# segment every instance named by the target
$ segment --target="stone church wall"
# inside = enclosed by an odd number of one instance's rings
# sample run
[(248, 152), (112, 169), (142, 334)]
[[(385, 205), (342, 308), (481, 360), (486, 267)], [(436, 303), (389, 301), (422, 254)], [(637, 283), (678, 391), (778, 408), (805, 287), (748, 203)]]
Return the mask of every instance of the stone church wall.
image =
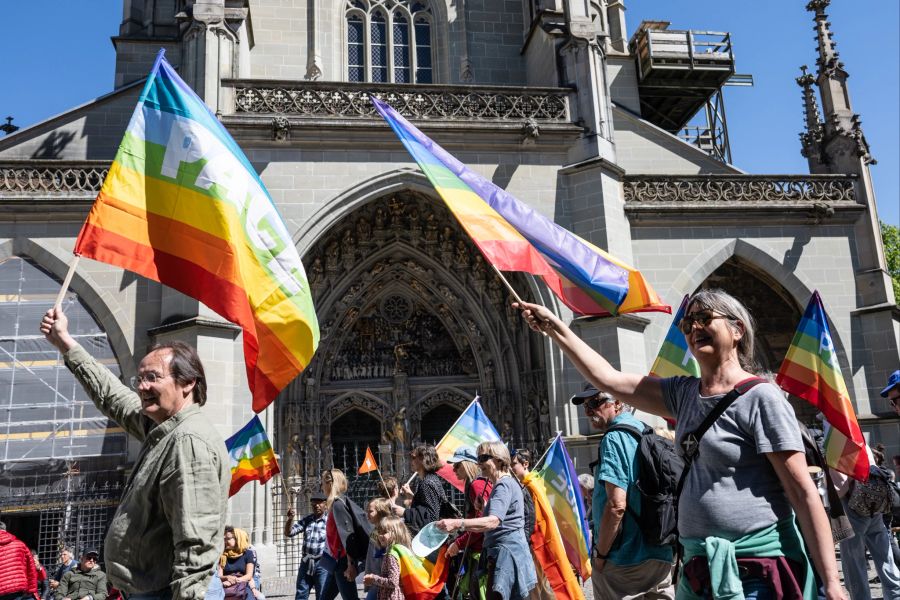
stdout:
[(613, 108), (613, 114), (617, 164), (629, 173), (685, 175), (691, 174), (740, 173), (740, 170), (718, 161), (691, 145), (620, 108)]
[[(292, 0), (276, 4), (256, 3), (252, 6), (252, 23), (255, 46), (251, 49), (251, 72), (249, 76), (253, 78), (268, 79), (302, 80), (306, 73), (307, 50), (308, 12), (306, 0)], [(326, 79), (341, 80), (334, 65), (328, 65), (325, 74)]]

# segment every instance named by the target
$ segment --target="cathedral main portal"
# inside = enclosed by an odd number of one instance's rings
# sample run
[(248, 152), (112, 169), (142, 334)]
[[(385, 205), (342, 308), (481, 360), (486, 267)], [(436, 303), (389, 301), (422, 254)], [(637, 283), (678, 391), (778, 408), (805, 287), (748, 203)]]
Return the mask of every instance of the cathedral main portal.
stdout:
[[(278, 440), (288, 477), (298, 484), (311, 483), (323, 467), (335, 466), (351, 473), (360, 464), (366, 445), (373, 449), (383, 471), (406, 475), (408, 448), (420, 442), (437, 442), (476, 395), (504, 438), (520, 444), (550, 436), (550, 427), (543, 350), (511, 306), (512, 299), (502, 282), (442, 203), (412, 191), (389, 195), (355, 210), (323, 235), (304, 258), (323, 335), (316, 356), (302, 376), (289, 387), (279, 404)], [(519, 274), (509, 277), (519, 294), (528, 298), (533, 284)]]

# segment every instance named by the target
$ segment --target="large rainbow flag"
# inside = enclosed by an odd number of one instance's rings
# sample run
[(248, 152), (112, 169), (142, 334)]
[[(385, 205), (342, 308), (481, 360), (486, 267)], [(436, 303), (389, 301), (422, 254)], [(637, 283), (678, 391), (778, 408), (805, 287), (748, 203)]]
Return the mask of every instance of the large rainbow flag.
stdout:
[(206, 105), (179, 77), (160, 52), (145, 85), (110, 170), (75, 244), (75, 254), (125, 268), (196, 298), (228, 320), (242, 326), (247, 375), (255, 412), (263, 410), (309, 363), (319, 342), (319, 329), (304, 268), (292, 240), (265, 187), (241, 150)]
[(613, 315), (621, 313), (648, 311), (670, 312), (671, 308), (664, 304), (638, 271), (556, 224), (489, 181), (469, 169), (411, 124), (386, 103), (372, 97), (372, 102), (379, 113), (391, 127), (466, 231), (488, 260), (499, 270), (526, 272), (543, 277), (549, 288), (572, 310), (585, 315)]
[[(441, 462), (445, 463), (460, 446), (470, 446), (475, 450), (481, 442), (500, 441), (501, 439), (496, 429), (486, 415), (477, 395), (436, 446), (436, 450)], [(456, 477), (451, 464), (444, 464), (437, 473), (461, 491), (464, 491), (464, 484)]]
[(829, 466), (858, 480), (864, 481), (868, 480), (870, 466), (865, 441), (855, 415), (836, 355), (822, 302), (818, 292), (814, 291), (776, 378), (776, 382), (786, 391), (806, 400), (822, 412), (827, 422), (825, 445), (825, 458)]
[(442, 546), (434, 564), (426, 559), (417, 556), (409, 549), (403, 545), (395, 544), (390, 547), (390, 554), (396, 558), (400, 567), (400, 583), (404, 597), (408, 600), (432, 600), (444, 589), (449, 571), (449, 562), (447, 558), (447, 546)]
[[(559, 528), (545, 491), (546, 482), (542, 481), (538, 473), (533, 471), (526, 474), (523, 483), (528, 493), (532, 496), (535, 512), (535, 528), (530, 539), (530, 545), (540, 574), (547, 579), (554, 593), (554, 597), (572, 600), (584, 600), (584, 594), (578, 582), (567, 554)], [(588, 563), (588, 577), (591, 571)]]
[(233, 496), (247, 483), (257, 479), (261, 484), (266, 483), (272, 476), (280, 472), (276, 457), (266, 433), (257, 415), (254, 415), (252, 419), (242, 428), (226, 440), (225, 444), (231, 459), (231, 470), (232, 478), (228, 496)]
[(562, 436), (558, 434), (548, 450), (540, 466), (535, 468), (535, 480), (542, 485), (560, 532), (566, 556), (573, 567), (577, 569), (583, 580), (587, 580), (591, 573), (590, 556), (590, 527), (587, 521), (585, 507), (574, 466), (562, 440)]
[(684, 334), (680, 330), (678, 326), (684, 315), (689, 297), (685, 295), (673, 319), (673, 320), (650, 371), (650, 375), (662, 378), (678, 376), (689, 376), (700, 377), (699, 365), (689, 350)]

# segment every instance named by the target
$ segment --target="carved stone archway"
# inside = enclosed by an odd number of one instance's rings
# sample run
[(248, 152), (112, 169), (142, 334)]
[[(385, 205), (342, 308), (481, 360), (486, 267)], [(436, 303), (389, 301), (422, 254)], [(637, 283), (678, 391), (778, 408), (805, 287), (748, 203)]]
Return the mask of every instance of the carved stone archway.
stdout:
[[(300, 441), (299, 454), (329, 453), (330, 424), (346, 411), (357, 407), (376, 417), (381, 425), (380, 448), (393, 456), (396, 470), (405, 470), (406, 448), (420, 440), (423, 416), (460, 412), (477, 393), (496, 426), (520, 440), (549, 436), (550, 427), (543, 352), (539, 341), (528, 333), (505, 288), (451, 214), (440, 203), (416, 191), (393, 192), (352, 211), (317, 240), (304, 258), (320, 323), (321, 339), (318, 351), (302, 377), (291, 384), (279, 405), (278, 439)], [(519, 274), (507, 275), (520, 294), (527, 297), (530, 283)], [(444, 404), (453, 411), (431, 411)]]

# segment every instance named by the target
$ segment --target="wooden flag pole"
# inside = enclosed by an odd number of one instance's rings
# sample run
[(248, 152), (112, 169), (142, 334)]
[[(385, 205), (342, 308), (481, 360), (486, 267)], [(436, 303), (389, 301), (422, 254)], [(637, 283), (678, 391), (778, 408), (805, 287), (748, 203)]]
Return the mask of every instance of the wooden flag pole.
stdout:
[(495, 272), (511, 293), (517, 302), (521, 305), (523, 302), (515, 290), (499, 269), (489, 260), (486, 260), (491, 266)]
[(80, 255), (75, 255), (69, 266), (69, 269), (66, 275), (61, 288), (55, 301), (53, 307), (60, 310), (62, 302), (69, 287), (77, 266), (80, 259)]
[[(523, 301), (509, 282), (502, 273), (490, 260), (486, 260), (491, 266), (500, 279), (511, 293), (521, 308), (522, 308), (524, 303)], [(548, 336), (547, 332), (543, 330), (542, 326), (541, 334), (546, 337)], [(544, 324), (547, 322), (542, 320), (541, 323)]]

